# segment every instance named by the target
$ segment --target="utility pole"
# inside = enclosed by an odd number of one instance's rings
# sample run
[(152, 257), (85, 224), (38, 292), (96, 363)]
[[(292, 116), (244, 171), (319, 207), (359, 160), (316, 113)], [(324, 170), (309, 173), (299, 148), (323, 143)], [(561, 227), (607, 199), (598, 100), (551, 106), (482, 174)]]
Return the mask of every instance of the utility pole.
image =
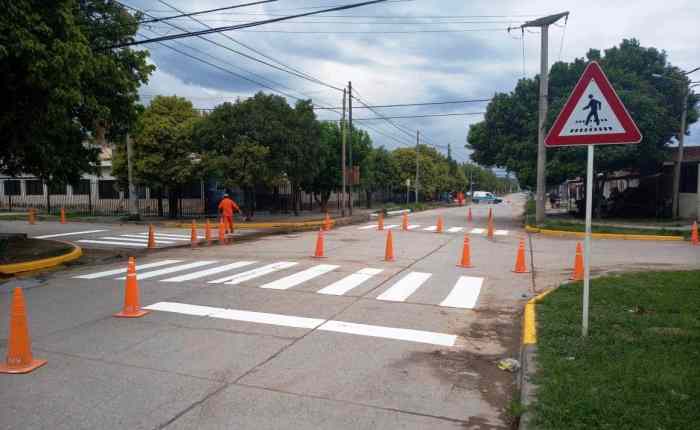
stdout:
[(550, 25), (565, 17), (568, 19), (569, 11), (540, 18), (525, 23), (521, 26), (521, 30), (527, 27), (540, 27), (541, 31), (541, 52), (539, 100), (537, 171), (536, 208), (536, 221), (538, 224), (544, 222), (545, 214), (546, 168), (546, 149), (544, 144), (544, 140), (546, 135), (545, 123), (547, 115), (548, 105), (548, 29)]
[(415, 203), (417, 204), (419, 201), (419, 144), (420, 134), (419, 130), (417, 130), (416, 135), (416, 164), (415, 187)]
[(139, 220), (139, 214), (137, 206), (136, 192), (133, 180), (133, 163), (132, 159), (133, 151), (133, 143), (128, 132), (126, 136), (127, 164), (128, 184), (129, 199), (128, 197), (128, 211), (130, 220)]
[[(684, 147), (684, 140), (686, 125), (687, 107), (690, 90), (690, 88), (686, 88), (684, 94), (680, 129), (678, 139), (679, 142), (676, 163), (674, 167), (673, 182), (673, 218), (677, 219), (679, 215), (680, 202), (679, 201), (681, 169), (682, 167)], [(700, 190), (697, 190), (699, 194)]]
[(354, 171), (352, 151), (354, 139), (353, 136), (352, 105), (352, 84), (350, 80), (348, 83), (348, 105), (349, 127), (350, 142), (348, 150), (349, 165), (351, 174), (351, 180), (349, 186), (349, 215), (352, 216), (353, 208), (353, 194)]
[(346, 88), (343, 91), (342, 117), (341, 120), (341, 139), (342, 143), (341, 148), (341, 173), (342, 177), (341, 206), (341, 216), (344, 217), (345, 215), (346, 199), (346, 141), (347, 137), (345, 121), (346, 107)]

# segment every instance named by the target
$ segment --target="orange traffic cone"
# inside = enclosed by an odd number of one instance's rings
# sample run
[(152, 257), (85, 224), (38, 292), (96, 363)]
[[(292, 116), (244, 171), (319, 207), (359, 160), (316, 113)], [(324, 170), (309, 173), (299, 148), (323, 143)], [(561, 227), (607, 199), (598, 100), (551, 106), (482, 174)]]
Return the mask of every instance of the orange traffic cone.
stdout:
[(494, 225), (493, 218), (489, 217), (487, 228), (487, 235), (488, 239), (493, 240), (494, 238)]
[(516, 273), (528, 273), (525, 261), (525, 239), (521, 238), (518, 248), (515, 266), (514, 271)]
[(329, 231), (331, 228), (331, 220), (327, 211), (325, 215), (324, 223), (323, 227), (325, 231)]
[(197, 235), (196, 225), (194, 220), (192, 220), (191, 227), (191, 247), (194, 248), (198, 246), (198, 242)]
[(35, 224), (36, 220), (35, 213), (35, 209), (31, 208), (29, 209), (28, 218), (28, 223), (32, 225)]
[(60, 223), (62, 224), (66, 224), (65, 208), (64, 210), (63, 206), (60, 210)]
[(210, 223), (208, 217), (205, 222), (205, 240), (207, 243), (207, 244), (211, 246), (212, 245), (211, 228)]
[(442, 216), (438, 216), (436, 227), (436, 233), (442, 233), (443, 231), (443, 220)]
[(470, 245), (469, 236), (465, 234), (464, 238), (462, 254), (460, 262), (457, 266), (465, 268), (469, 268), (473, 267), (471, 263), (470, 252)]
[(489, 221), (493, 220), (493, 213), (492, 208), (489, 208), (488, 219)]
[(313, 256), (315, 258), (325, 258), (324, 253), (324, 244), (323, 229), (319, 229), (319, 231), (317, 235), (317, 238), (315, 252)]
[(384, 230), (384, 225), (383, 212), (380, 212), (378, 218), (378, 224), (377, 229), (381, 231), (382, 230)]
[(224, 223), (223, 218), (220, 218), (219, 222), (218, 231), (218, 240), (219, 244), (225, 244), (226, 242), (226, 229)]
[(408, 231), (408, 217), (407, 213), (405, 213), (403, 214), (402, 225), (402, 230), (404, 231)]
[(7, 347), (6, 362), (0, 365), (0, 373), (9, 373), (16, 374), (27, 373), (47, 363), (47, 360), (34, 359), (31, 350), (31, 341), (29, 333), (25, 301), (21, 288), (15, 287), (13, 292), (13, 296), (10, 311), (9, 335), (7, 342)]
[(393, 261), (395, 260), (394, 256), (392, 231), (390, 230), (389, 230), (387, 235), (385, 253), (385, 261)]
[(698, 229), (697, 222), (694, 222), (692, 226), (691, 233), (691, 244), (695, 246), (696, 246), (700, 245), (700, 241), (698, 237)]
[(150, 249), (154, 249), (156, 248), (153, 225), (152, 227), (149, 223), (147, 248)]
[(468, 209), (467, 221), (470, 222), (474, 221), (473, 220), (472, 214), (472, 210), (470, 206)]
[(583, 252), (581, 243), (579, 242), (576, 247), (575, 263), (574, 266), (573, 271), (569, 279), (575, 281), (579, 281), (583, 280), (584, 274), (584, 267)]
[(125, 298), (123, 310), (121, 312), (114, 314), (115, 317), (132, 318), (141, 317), (149, 313), (149, 311), (141, 309), (140, 305), (138, 284), (136, 276), (135, 259), (134, 257), (129, 257), (125, 287)]

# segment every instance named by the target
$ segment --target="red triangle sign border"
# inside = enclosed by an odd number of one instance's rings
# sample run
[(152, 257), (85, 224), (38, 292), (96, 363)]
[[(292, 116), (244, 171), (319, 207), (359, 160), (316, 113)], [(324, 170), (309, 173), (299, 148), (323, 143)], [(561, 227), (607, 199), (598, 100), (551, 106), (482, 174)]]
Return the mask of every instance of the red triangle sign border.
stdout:
[[(547, 135), (545, 139), (545, 147), (551, 147), (620, 144), (637, 144), (642, 140), (642, 136), (638, 128), (597, 62), (592, 61), (587, 66)], [(619, 121), (624, 131), (620, 133), (592, 134), (577, 136), (561, 136), (562, 129), (573, 112), (591, 80), (595, 81), (608, 104)]]

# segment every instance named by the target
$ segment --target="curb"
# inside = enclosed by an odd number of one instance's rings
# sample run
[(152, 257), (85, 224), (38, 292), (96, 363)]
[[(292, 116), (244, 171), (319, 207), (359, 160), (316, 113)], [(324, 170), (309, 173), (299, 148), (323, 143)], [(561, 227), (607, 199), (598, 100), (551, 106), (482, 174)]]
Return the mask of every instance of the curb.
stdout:
[(0, 266), (0, 273), (6, 275), (14, 275), (23, 272), (38, 270), (54, 267), (67, 262), (73, 261), (79, 258), (83, 255), (82, 249), (78, 246), (69, 242), (59, 241), (60, 242), (70, 245), (74, 248), (69, 252), (63, 255), (42, 259), (25, 262), (1, 265)]
[[(592, 233), (590, 237), (598, 239), (640, 240), (643, 241), (684, 241), (683, 236), (652, 235), (630, 234), (597, 233)], [(583, 238), (586, 234), (583, 232), (565, 231), (559, 230), (543, 229), (535, 227), (526, 224), (525, 230), (530, 233), (538, 233), (549, 236), (562, 237), (570, 237)]]
[(522, 336), (520, 356), (521, 368), (518, 377), (518, 384), (520, 392), (520, 401), (525, 408), (520, 418), (518, 425), (518, 430), (527, 430), (531, 417), (530, 407), (534, 401), (535, 397), (535, 386), (530, 382), (530, 378), (536, 373), (537, 332), (536, 319), (536, 304), (546, 296), (557, 288), (552, 288), (528, 300), (524, 307)]

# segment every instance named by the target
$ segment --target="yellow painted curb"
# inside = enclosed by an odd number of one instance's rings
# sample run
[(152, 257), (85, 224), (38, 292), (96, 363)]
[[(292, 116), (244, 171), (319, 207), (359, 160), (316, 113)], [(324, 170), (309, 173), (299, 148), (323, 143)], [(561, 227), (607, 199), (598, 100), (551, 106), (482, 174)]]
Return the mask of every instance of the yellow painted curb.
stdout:
[(553, 289), (548, 290), (531, 299), (525, 304), (524, 313), (522, 343), (525, 345), (537, 344), (536, 312), (536, 303), (555, 290)]
[(7, 275), (11, 275), (23, 272), (49, 268), (68, 262), (76, 260), (82, 256), (82, 249), (78, 246), (69, 242), (59, 241), (61, 242), (73, 246), (73, 248), (69, 253), (59, 256), (42, 259), (19, 263), (0, 265), (0, 273)]
[[(648, 241), (682, 241), (685, 239), (681, 236), (653, 235), (627, 234), (599, 233), (592, 233), (591, 238), (602, 239), (635, 240)], [(562, 237), (572, 237), (583, 238), (586, 234), (583, 232), (543, 229), (527, 225), (525, 226), (526, 231), (532, 233), (539, 233), (544, 235)]]

